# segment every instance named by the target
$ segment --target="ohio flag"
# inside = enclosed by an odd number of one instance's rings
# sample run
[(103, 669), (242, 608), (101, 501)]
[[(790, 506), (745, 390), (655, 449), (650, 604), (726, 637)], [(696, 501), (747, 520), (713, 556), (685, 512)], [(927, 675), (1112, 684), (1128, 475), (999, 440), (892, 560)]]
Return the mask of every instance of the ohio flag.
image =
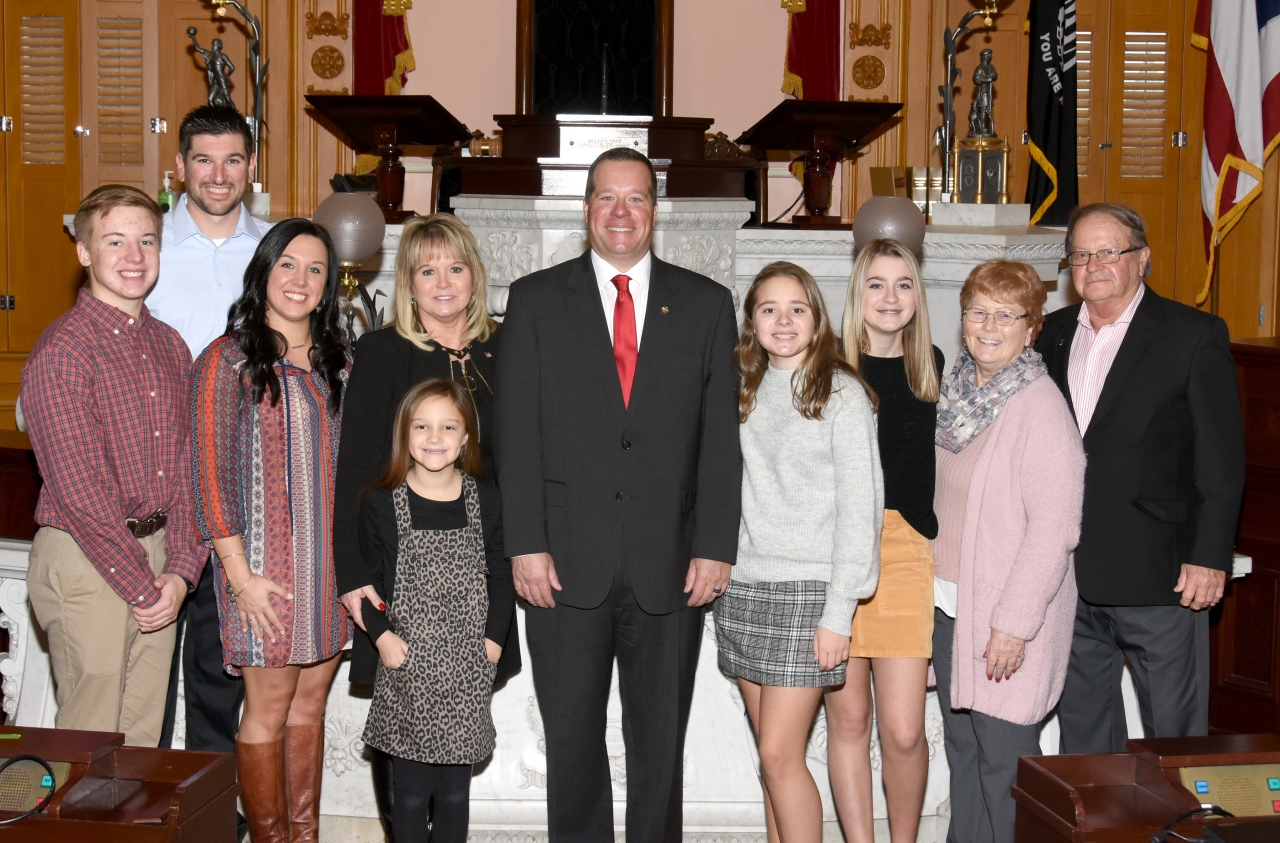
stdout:
[(1204, 95), (1204, 135), (1201, 182), (1210, 273), (1196, 303), (1202, 303), (1208, 296), (1216, 258), (1216, 248), (1225, 234), (1237, 223), (1250, 202), (1262, 192), (1263, 164), (1280, 140), (1280, 0), (1200, 0), (1191, 42), (1208, 53)]

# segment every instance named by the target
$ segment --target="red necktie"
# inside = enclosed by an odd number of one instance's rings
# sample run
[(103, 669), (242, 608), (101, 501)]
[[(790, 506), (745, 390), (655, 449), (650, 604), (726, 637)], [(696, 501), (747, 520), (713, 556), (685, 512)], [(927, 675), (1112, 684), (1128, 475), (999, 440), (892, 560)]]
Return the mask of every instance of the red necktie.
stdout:
[(618, 291), (614, 309), (613, 328), (613, 348), (625, 406), (629, 406), (629, 400), (635, 374), (638, 352), (634, 303), (628, 287), (630, 280), (629, 276), (619, 274), (611, 279)]

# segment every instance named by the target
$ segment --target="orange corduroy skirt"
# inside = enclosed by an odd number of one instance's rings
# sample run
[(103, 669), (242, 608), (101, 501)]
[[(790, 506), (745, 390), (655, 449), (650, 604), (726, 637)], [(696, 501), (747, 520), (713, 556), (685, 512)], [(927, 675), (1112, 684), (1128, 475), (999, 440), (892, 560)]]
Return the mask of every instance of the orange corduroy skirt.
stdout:
[(852, 624), (850, 656), (863, 658), (932, 657), (932, 645), (934, 602), (933, 586), (934, 564), (929, 540), (919, 533), (895, 510), (885, 510), (880, 551), (880, 574), (876, 592), (872, 597), (859, 602)]

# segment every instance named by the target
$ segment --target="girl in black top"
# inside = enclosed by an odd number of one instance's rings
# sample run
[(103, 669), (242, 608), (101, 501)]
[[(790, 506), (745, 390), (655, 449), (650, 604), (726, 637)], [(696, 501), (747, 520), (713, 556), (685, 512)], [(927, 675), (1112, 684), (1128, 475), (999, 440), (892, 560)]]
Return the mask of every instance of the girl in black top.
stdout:
[[(361, 495), (386, 468), (391, 452), (393, 418), (403, 396), (415, 385), (434, 378), (455, 381), (462, 385), (477, 423), (477, 439), (485, 476), (495, 479), (492, 445), (493, 401), (498, 350), (498, 325), (487, 314), (487, 275), (473, 234), (463, 221), (448, 213), (414, 218), (405, 224), (396, 260), (396, 279), (391, 308), (393, 322), (382, 330), (367, 332), (358, 341), (346, 394), (335, 487), (334, 552), (338, 591), (358, 626), (353, 640), (349, 679), (353, 684), (372, 685), (379, 657), (365, 628), (364, 606), (386, 603), (372, 584), (376, 565), (361, 554), (357, 526)], [(392, 835), (390, 761), (375, 749), (372, 761), (375, 796), (386, 833)], [(520, 668), (520, 650), (513, 604), (496, 679), (502, 682)]]
[(395, 843), (464, 843), (467, 837), (471, 766), (493, 752), (496, 734), (490, 708), (493, 681), (514, 602), (512, 570), (504, 558), (501, 532), (500, 497), (495, 486), (484, 479), (476, 442), (476, 426), (465, 388), (455, 381), (433, 380), (410, 389), (397, 410), (392, 453), (387, 470), (361, 501), (359, 538), (363, 557), (371, 564), (372, 584), (387, 602), (376, 607), (365, 598), (364, 619), (380, 657), (373, 699), (362, 740), (391, 757), (393, 786), (392, 814)]
[(875, 596), (861, 602), (854, 615), (846, 685), (827, 693), (829, 775), (840, 821), (850, 843), (871, 843), (873, 836), (870, 743), (872, 717), (871, 672), (875, 677), (875, 712), (881, 749), (891, 837), (893, 843), (915, 842), (928, 771), (928, 748), (924, 733), (924, 704), (933, 630), (933, 559), (929, 542), (939, 531), (933, 504), (935, 473), (934, 431), (943, 356), (931, 342), (925, 292), (915, 256), (897, 241), (878, 239), (864, 247), (855, 261), (846, 306), (843, 331), (845, 358), (878, 396), (878, 441), (884, 478), (885, 515), (880, 547), (880, 577)]

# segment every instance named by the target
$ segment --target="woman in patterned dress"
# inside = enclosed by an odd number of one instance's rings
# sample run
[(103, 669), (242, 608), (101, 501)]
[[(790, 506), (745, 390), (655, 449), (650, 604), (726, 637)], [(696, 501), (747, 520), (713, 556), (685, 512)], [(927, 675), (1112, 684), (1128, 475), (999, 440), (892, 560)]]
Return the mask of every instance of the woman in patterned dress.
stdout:
[(337, 591), (332, 554), (333, 493), (343, 394), (350, 367), (350, 352), (338, 328), (338, 265), (328, 233), (305, 219), (289, 219), (275, 226), (262, 240), (246, 271), (243, 295), (229, 309), (227, 331), (196, 360), (192, 405), (193, 457), (197, 527), (214, 549), (225, 669), (245, 676), (245, 698), (236, 752), (244, 806), (254, 843), (300, 843), (317, 840), (326, 696), (341, 653), (353, 631)]

